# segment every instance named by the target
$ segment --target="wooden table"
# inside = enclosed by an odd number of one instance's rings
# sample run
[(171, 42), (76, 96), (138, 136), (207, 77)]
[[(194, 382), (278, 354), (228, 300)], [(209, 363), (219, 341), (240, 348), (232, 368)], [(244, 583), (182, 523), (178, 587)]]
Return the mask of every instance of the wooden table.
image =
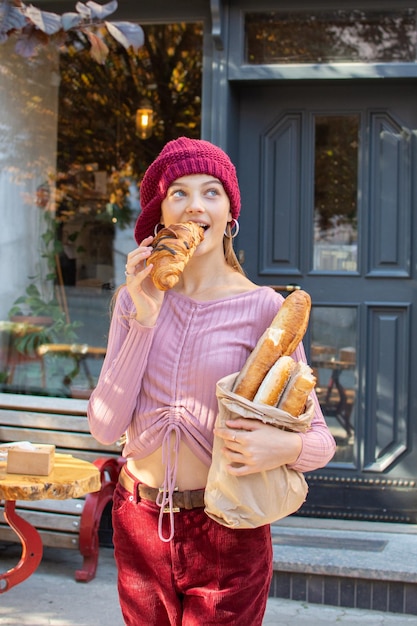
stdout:
[(6, 473), (6, 462), (0, 462), (0, 500), (5, 500), (4, 517), (9, 525), (19, 537), (22, 545), (22, 552), (21, 559), (15, 567), (0, 575), (0, 594), (9, 590), (14, 586), (22, 582), (34, 573), (42, 559), (43, 549), (42, 540), (38, 532), (31, 524), (16, 513), (15, 506), (17, 500), (31, 500), (54, 499), (61, 500), (80, 497), (91, 492), (99, 491), (101, 486), (100, 473), (97, 467), (93, 464), (69, 455), (56, 453), (54, 467), (51, 473), (47, 476), (32, 476)]
[(34, 349), (26, 349), (20, 350), (15, 346), (18, 341), (32, 334), (39, 335), (45, 330), (45, 326), (38, 323), (45, 318), (33, 317), (25, 317), (25, 321), (0, 321), (0, 333), (9, 334), (9, 338), (6, 344), (2, 343), (1, 352), (2, 361), (4, 361), (4, 365), (7, 369), (7, 384), (12, 385), (16, 369), (20, 365), (33, 362), (39, 363), (41, 370), (41, 376), (42, 386), (45, 387), (46, 383), (44, 364), (41, 358)]
[(97, 359), (104, 358), (106, 354), (106, 348), (93, 346), (86, 344), (53, 344), (49, 343), (40, 345), (37, 349), (37, 353), (42, 359), (49, 354), (58, 355), (74, 359), (75, 365), (74, 370), (65, 376), (63, 382), (64, 385), (69, 385), (78, 374), (82, 366), (89, 384), (90, 390), (94, 388), (96, 382), (91, 374), (87, 361), (88, 357)]
[(348, 405), (346, 392), (340, 381), (340, 376), (344, 370), (354, 370), (356, 366), (355, 362), (351, 361), (340, 360), (333, 358), (329, 359), (318, 356), (312, 359), (312, 366), (316, 368), (330, 369), (332, 372), (328, 382), (325, 400), (325, 409), (329, 402), (333, 387), (336, 387), (340, 400), (336, 408), (335, 416), (338, 421), (346, 431), (348, 437), (350, 437), (354, 430), (353, 426), (350, 421), (350, 410), (348, 410)]

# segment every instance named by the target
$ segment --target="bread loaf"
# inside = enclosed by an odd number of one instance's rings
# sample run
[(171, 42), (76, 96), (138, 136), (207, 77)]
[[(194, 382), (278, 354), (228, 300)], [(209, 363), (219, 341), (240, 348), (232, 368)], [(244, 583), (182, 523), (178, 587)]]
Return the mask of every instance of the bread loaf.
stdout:
[(309, 294), (302, 290), (298, 290), (291, 293), (285, 300), (273, 321), (271, 326), (282, 328), (284, 332), (282, 343), (282, 355), (291, 355), (295, 350), (305, 335), (308, 326), (311, 308), (311, 298)]
[(306, 364), (302, 362), (297, 362), (284, 391), (278, 403), (278, 408), (289, 413), (294, 417), (298, 417), (304, 412), (307, 400), (316, 383), (316, 379), (313, 374), (312, 369)]
[(290, 379), (292, 373), (296, 367), (296, 363), (292, 357), (288, 356), (284, 356), (279, 358), (269, 371), (263, 380), (256, 393), (253, 401), (256, 403), (262, 403), (271, 406), (277, 406), (280, 398), (286, 386)]
[(304, 290), (298, 290), (293, 292), (285, 299), (270, 326), (261, 336), (236, 379), (233, 390), (237, 394), (252, 401), (262, 381), (279, 357), (291, 355), (301, 341), (307, 329), (311, 307), (311, 298)]
[(204, 228), (194, 222), (190, 221), (184, 223), (174, 224), (160, 230), (152, 242), (153, 251), (146, 261), (147, 265), (152, 263), (151, 277), (156, 287), (161, 290), (165, 291), (173, 287), (178, 283), (180, 276), (186, 265), (193, 255), (197, 247), (204, 238)]

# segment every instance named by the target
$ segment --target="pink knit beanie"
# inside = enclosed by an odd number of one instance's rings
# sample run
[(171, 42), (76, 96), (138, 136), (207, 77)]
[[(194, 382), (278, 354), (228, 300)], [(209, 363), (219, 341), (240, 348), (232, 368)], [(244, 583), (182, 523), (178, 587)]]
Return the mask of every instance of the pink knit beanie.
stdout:
[(240, 212), (240, 192), (235, 167), (226, 153), (218, 147), (207, 141), (181, 137), (175, 140), (168, 142), (146, 171), (140, 187), (141, 212), (136, 223), (134, 234), (138, 246), (146, 236), (154, 235), (154, 227), (160, 221), (161, 213), (161, 203), (164, 198), (170, 185), (180, 177), (192, 174), (206, 174), (211, 175), (220, 180), (229, 198), (232, 217), (237, 220)]

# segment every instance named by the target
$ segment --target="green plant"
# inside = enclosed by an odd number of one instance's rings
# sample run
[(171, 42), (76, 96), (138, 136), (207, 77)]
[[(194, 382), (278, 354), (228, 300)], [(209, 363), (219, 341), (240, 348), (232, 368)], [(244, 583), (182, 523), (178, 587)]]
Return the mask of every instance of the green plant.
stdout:
[[(40, 238), (40, 256), (46, 267), (46, 275), (41, 268), (39, 275), (30, 277), (33, 281), (26, 288), (24, 293), (15, 300), (8, 314), (8, 318), (12, 321), (20, 318), (20, 326), (12, 329), (15, 349), (24, 354), (34, 353), (39, 346), (45, 343), (71, 343), (77, 340), (76, 329), (81, 326), (81, 322), (71, 322), (62, 301), (58, 299), (57, 294), (62, 294), (59, 289), (58, 271), (59, 255), (62, 249), (62, 243), (57, 240), (57, 226), (54, 211), (50, 210), (50, 192), (49, 185), (45, 184), (38, 186), (36, 204), (42, 212), (44, 223), (44, 228)], [(41, 322), (32, 321), (40, 318)]]
[[(17, 351), (26, 354), (34, 353), (39, 346), (45, 343), (74, 343), (77, 339), (76, 329), (81, 326), (81, 322), (69, 322), (57, 299), (53, 297), (49, 300), (44, 300), (36, 284), (30, 284), (26, 289), (25, 294), (16, 299), (9, 313), (9, 317), (12, 321), (17, 318), (25, 318), (26, 322), (15, 322), (14, 333), (14, 346)], [(37, 318), (44, 318), (45, 324), (31, 323), (30, 317)]]

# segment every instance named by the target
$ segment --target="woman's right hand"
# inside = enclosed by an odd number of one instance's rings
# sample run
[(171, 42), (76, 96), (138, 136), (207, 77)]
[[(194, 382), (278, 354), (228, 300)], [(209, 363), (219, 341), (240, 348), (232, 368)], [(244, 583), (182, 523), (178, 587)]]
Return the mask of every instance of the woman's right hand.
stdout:
[(155, 287), (150, 276), (153, 265), (146, 266), (145, 262), (152, 252), (151, 244), (153, 237), (151, 236), (144, 239), (139, 247), (128, 254), (126, 266), (126, 280), (127, 288), (135, 306), (136, 312), (135, 318), (144, 326), (152, 326), (156, 323), (162, 304), (164, 296), (164, 292)]

